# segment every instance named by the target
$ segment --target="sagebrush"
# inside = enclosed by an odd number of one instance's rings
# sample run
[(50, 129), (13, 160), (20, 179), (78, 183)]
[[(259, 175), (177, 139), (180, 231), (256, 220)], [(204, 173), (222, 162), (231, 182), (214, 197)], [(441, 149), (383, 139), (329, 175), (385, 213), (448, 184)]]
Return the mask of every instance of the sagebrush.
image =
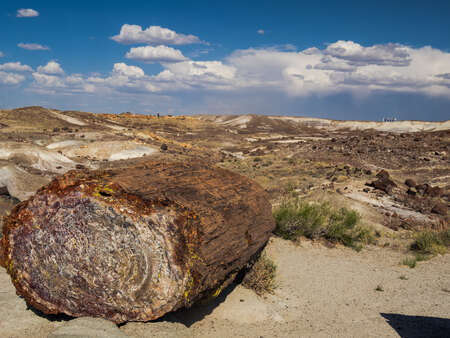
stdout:
[(333, 243), (340, 243), (358, 250), (362, 248), (362, 244), (368, 244), (376, 242), (374, 232), (370, 229), (359, 225), (361, 217), (357, 211), (344, 208), (338, 208), (332, 207), (328, 202), (320, 203), (310, 203), (303, 201), (299, 197), (283, 201), (279, 207), (274, 210), (274, 216), (276, 223), (276, 227), (275, 234), (285, 239), (292, 240), (296, 240), (302, 236), (312, 239), (324, 238)]
[(437, 254), (443, 254), (447, 252), (448, 248), (450, 248), (450, 229), (439, 232), (429, 231), (424, 231), (417, 234), (415, 240), (411, 246), (411, 250), (420, 253), (424, 255), (429, 255), (433, 256)]

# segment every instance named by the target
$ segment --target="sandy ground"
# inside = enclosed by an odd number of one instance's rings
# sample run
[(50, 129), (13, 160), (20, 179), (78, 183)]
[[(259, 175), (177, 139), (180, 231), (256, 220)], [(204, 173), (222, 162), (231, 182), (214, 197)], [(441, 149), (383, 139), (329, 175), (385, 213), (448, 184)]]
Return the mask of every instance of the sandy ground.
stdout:
[[(272, 238), (266, 248), (267, 254), (277, 263), (279, 286), (274, 295), (263, 298), (240, 286), (229, 287), (215, 302), (170, 314), (155, 322), (143, 323), (129, 323), (120, 327), (121, 332), (133, 337), (301, 337), (443, 337), (450, 332), (450, 255), (439, 256), (412, 269), (399, 265), (405, 254), (388, 249), (370, 247), (358, 253), (348, 248), (327, 248), (320, 244), (303, 241), (299, 245), (277, 238)], [(57, 332), (72, 322), (65, 319), (50, 320), (28, 309), (24, 301), (16, 295), (7, 275), (3, 268), (0, 272), (0, 331), (2, 337), (45, 337), (52, 332)], [(377, 291), (379, 285), (384, 291)]]

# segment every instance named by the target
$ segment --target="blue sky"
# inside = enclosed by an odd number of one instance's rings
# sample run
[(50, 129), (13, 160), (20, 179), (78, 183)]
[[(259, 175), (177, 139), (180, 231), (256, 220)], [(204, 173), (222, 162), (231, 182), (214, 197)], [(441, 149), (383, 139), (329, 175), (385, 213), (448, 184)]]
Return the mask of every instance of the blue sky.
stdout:
[(375, 2), (351, 1), (317, 1), (304, 4), (298, 1), (125, 1), (3, 1), (0, 5), (0, 109), (31, 105), (99, 112), (236, 113), (292, 114), (343, 119), (380, 119), (386, 115), (404, 119), (443, 120), (450, 117), (450, 1), (381, 1)]

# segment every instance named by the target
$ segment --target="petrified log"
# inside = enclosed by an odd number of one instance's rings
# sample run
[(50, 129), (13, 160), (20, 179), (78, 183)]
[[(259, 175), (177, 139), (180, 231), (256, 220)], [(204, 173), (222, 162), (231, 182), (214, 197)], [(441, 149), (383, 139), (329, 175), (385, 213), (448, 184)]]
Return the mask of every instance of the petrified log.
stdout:
[(6, 219), (3, 231), (1, 263), (7, 270), (18, 292), (31, 305), (47, 314), (64, 313), (73, 316), (91, 316), (102, 317), (117, 323), (128, 321), (145, 321), (155, 319), (170, 311), (189, 306), (205, 296), (220, 292), (261, 248), (267, 241), (274, 226), (270, 204), (264, 191), (259, 185), (233, 172), (199, 163), (148, 162), (131, 168), (91, 171), (70, 171), (39, 190), (32, 198), (17, 205)]

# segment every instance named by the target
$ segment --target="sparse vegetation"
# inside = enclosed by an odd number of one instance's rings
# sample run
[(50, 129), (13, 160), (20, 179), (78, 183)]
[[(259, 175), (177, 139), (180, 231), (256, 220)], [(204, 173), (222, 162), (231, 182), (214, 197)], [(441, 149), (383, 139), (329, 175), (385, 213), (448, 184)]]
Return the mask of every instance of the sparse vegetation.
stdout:
[(256, 294), (261, 295), (268, 293), (273, 293), (273, 292), (277, 285), (275, 280), (276, 276), (276, 271), (277, 267), (275, 263), (264, 253), (256, 260), (256, 261), (247, 273), (244, 278), (242, 284), (247, 288), (253, 290)]
[(450, 248), (450, 229), (448, 229), (440, 232), (426, 231), (418, 233), (414, 242), (411, 246), (411, 249), (419, 254), (429, 256), (431, 257), (437, 254), (443, 254), (447, 252), (448, 248)]
[(423, 261), (427, 260), (432, 257), (429, 255), (425, 255), (420, 253), (416, 253), (414, 256), (406, 257), (402, 262), (402, 264), (411, 267), (409, 268), (413, 268), (416, 267), (416, 263), (422, 261)]
[(346, 246), (359, 250), (362, 248), (362, 244), (369, 244), (375, 242), (375, 236), (373, 230), (357, 225), (360, 221), (361, 217), (356, 211), (345, 208), (332, 208), (329, 203), (309, 203), (297, 198), (293, 198), (282, 203), (274, 212), (274, 216), (277, 225), (275, 233), (282, 238), (295, 241), (302, 236), (312, 239), (323, 238), (333, 243), (340, 243)]
[(417, 261), (415, 257), (407, 257), (403, 259), (402, 264), (411, 267), (409, 268), (414, 268), (416, 265)]
[(414, 257), (406, 257), (402, 262), (403, 265), (407, 265), (411, 268), (415, 267), (417, 262), (428, 260), (438, 254), (445, 254), (450, 247), (450, 229), (439, 232), (429, 231), (424, 231), (417, 234), (414, 241), (409, 248), (414, 252)]

